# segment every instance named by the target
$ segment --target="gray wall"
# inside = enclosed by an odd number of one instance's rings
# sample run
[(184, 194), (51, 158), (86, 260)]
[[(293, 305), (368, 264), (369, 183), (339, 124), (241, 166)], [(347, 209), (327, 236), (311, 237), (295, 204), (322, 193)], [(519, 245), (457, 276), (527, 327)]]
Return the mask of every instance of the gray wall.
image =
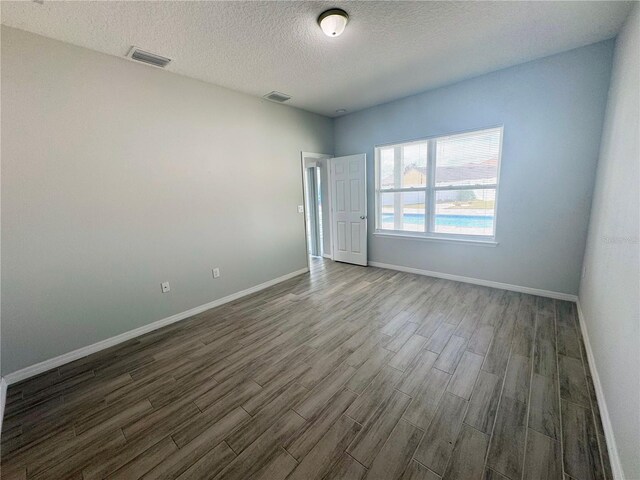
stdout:
[[(333, 152), (332, 120), (149, 67), (2, 26), (2, 371), (3, 375), (306, 267), (303, 215), (296, 212), (303, 199), (299, 152)], [(160, 294), (160, 281), (171, 281), (171, 293)], [(214, 282), (210, 270), (215, 266), (221, 267), (222, 277)]]
[[(369, 194), (369, 260), (572, 294), (577, 293), (588, 222), (589, 211), (611, 68), (613, 41), (607, 41), (503, 70), (341, 117), (335, 121), (335, 155), (364, 153), (368, 156)], [(497, 248), (378, 237), (374, 235), (373, 149), (375, 145), (486, 127), (504, 124), (504, 137), (497, 221)]]
[(579, 298), (605, 400), (626, 479), (640, 479), (640, 263), (639, 259), (640, 235), (640, 6), (636, 5), (623, 30), (617, 39), (612, 77), (597, 174), (584, 262), (584, 276), (580, 286)]

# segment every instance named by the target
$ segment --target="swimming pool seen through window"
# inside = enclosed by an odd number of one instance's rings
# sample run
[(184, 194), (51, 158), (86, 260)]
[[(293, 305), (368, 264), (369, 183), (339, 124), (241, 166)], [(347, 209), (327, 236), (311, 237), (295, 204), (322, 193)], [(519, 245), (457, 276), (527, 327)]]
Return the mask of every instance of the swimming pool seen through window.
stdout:
[(498, 127), (402, 143), (375, 147), (376, 215), (376, 232), (380, 233), (440, 238), (495, 240), (497, 198), (503, 131), (502, 127)]

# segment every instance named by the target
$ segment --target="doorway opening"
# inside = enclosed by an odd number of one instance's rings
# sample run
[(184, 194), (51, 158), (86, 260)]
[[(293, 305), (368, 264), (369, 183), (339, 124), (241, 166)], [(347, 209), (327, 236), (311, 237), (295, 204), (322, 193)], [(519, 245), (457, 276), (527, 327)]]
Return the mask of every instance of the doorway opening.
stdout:
[(320, 170), (318, 166), (305, 167), (304, 174), (305, 196), (305, 217), (307, 236), (307, 253), (312, 256), (323, 257), (323, 245), (322, 210), (321, 179)]
[(306, 243), (307, 254), (312, 257), (319, 257), (328, 256), (325, 246), (325, 236), (330, 233), (325, 231), (324, 226), (329, 219), (324, 217), (329, 214), (326, 202), (326, 163), (330, 157), (329, 155), (302, 153), (302, 174), (303, 178)]

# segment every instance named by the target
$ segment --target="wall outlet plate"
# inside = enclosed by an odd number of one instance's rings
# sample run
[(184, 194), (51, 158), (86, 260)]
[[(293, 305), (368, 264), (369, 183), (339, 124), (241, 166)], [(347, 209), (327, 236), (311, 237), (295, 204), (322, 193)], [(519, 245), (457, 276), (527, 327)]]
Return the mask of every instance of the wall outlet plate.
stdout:
[(170, 286), (169, 282), (165, 282), (161, 283), (161, 289), (162, 293), (166, 293), (170, 291)]
[(220, 270), (217, 266), (216, 268), (212, 269), (213, 277), (215, 279), (219, 278), (220, 276)]
[(302, 205), (298, 205), (298, 213), (304, 213), (304, 206)]

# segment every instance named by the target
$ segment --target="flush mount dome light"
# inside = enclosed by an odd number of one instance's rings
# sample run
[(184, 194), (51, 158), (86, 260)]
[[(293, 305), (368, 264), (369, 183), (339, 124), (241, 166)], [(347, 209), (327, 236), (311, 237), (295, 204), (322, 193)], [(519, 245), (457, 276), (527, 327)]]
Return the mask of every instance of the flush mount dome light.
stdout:
[(335, 8), (337, 9), (331, 9), (324, 12), (318, 17), (318, 23), (323, 32), (330, 37), (336, 37), (342, 34), (348, 22), (348, 14), (343, 10)]

